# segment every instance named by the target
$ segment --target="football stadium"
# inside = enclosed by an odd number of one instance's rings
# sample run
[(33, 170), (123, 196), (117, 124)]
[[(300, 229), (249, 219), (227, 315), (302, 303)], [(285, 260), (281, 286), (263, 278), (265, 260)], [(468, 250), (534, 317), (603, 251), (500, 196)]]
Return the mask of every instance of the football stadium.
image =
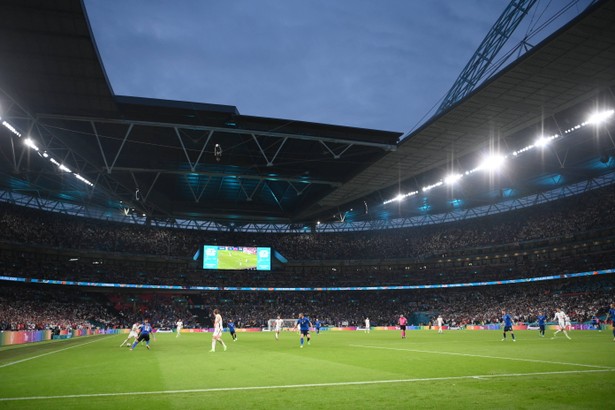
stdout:
[(503, 1), (502, 11), (449, 91), (417, 128), (395, 131), (241, 114), (236, 106), (115, 94), (111, 86), (88, 13), (92, 2), (77, 0), (8, 0), (1, 3), (0, 28), (0, 409), (29, 409), (216, 408), (389, 408), (531, 408), (602, 409), (614, 407), (610, 389), (615, 381), (615, 0), (557, 2), (555, 14), (570, 16), (538, 41), (527, 35), (516, 47), (506, 43), (524, 23), (537, 27), (552, 18), (540, 0)]

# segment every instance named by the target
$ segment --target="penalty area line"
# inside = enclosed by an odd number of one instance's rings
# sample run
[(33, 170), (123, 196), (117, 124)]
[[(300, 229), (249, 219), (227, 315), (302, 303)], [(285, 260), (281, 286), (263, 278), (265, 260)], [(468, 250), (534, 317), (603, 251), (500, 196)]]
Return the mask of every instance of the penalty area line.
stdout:
[(0, 402), (35, 400), (49, 400), (112, 397), (184, 394), (199, 393), (232, 392), (267, 390), (332, 387), (337, 387), (371, 385), (402, 383), (432, 382), (443, 381), (466, 380), (476, 380), (483, 381), (487, 379), (522, 377), (529, 377), (559, 375), (593, 373), (602, 373), (614, 371), (606, 369), (594, 369), (592, 370), (579, 370), (525, 373), (493, 374), (424, 378), (418, 378), (345, 382), (317, 383), (286, 385), (260, 386), (229, 387), (194, 389), (130, 392), (104, 393), (79, 394), (46, 396), (6, 397), (0, 398)]
[(65, 348), (49, 352), (42, 354), (11, 362), (0, 365), (0, 368), (2, 368), (10, 366), (31, 360), (46, 356), (64, 351), (68, 350), (73, 348), (82, 346), (97, 342), (105, 338), (100, 338), (89, 342), (76, 344)]
[(402, 351), (420, 353), (443, 355), (447, 355), (469, 357), (473, 357), (489, 359), (504, 360), (528, 362), (548, 364), (559, 365), (577, 366), (608, 370), (615, 370), (615, 367), (604, 366), (565, 362), (540, 360), (536, 359), (530, 359), (510, 357), (506, 357), (483, 355), (464, 353), (437, 351), (433, 351), (402, 348), (396, 348), (379, 346), (359, 345), (349, 345), (350, 347), (365, 348), (384, 350)]

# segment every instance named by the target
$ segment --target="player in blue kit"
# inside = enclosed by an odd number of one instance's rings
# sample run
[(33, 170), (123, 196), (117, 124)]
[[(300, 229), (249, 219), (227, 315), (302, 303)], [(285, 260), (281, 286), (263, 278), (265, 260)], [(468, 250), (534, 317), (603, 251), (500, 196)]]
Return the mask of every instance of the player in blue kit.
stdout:
[(314, 325), (315, 330), (317, 335), (320, 333), (321, 325), (320, 321), (317, 319), (316, 318)]
[(612, 329), (614, 338), (613, 341), (615, 341), (615, 303), (612, 303), (609, 311), (606, 318), (605, 317), (605, 322), (608, 322), (609, 316), (611, 320)]
[(147, 319), (139, 326), (139, 335), (137, 339), (132, 345), (130, 349), (131, 351), (135, 348), (137, 344), (144, 340), (146, 341), (146, 347), (149, 351), (150, 347), (149, 345), (150, 339), (150, 333), (154, 331), (153, 330)]
[(307, 344), (310, 345), (310, 337), (309, 330), (312, 325), (309, 319), (302, 314), (304, 313), (300, 313), (296, 324), (295, 329), (298, 327), (300, 331), (300, 348), (303, 348), (304, 344), (304, 337), (307, 338)]
[(228, 330), (234, 342), (235, 341), (237, 340), (237, 337), (235, 327), (233, 320), (229, 320), (229, 321), (227, 324)]
[(507, 310), (502, 310), (503, 333), (503, 337), (502, 341), (506, 341), (507, 332), (510, 331), (511, 333), (512, 340), (516, 342), (514, 333), (513, 328), (514, 323), (512, 317), (505, 311)]
[(600, 333), (602, 330), (600, 320), (596, 315), (594, 315), (591, 320), (592, 325), (594, 329), (598, 330)]
[(539, 312), (537, 319), (539, 327), (539, 333), (542, 338), (543, 336), (544, 338), (545, 334), (546, 316), (542, 313), (544, 312)]

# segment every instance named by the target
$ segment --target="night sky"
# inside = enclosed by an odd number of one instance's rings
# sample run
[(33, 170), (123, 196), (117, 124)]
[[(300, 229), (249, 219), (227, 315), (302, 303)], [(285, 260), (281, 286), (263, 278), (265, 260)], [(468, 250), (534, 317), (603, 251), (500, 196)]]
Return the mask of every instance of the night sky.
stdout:
[[(232, 105), (236, 106), (241, 114), (404, 132), (410, 131), (431, 115), (492, 26), (508, 4), (508, 0), (394, 0), (388, 1), (352, 0), (207, 1), (195, 0), (166, 1), (160, 0), (85, 0), (95, 39), (114, 93), (121, 95)], [(503, 50), (508, 50), (526, 34), (527, 30), (562, 8), (564, 1), (554, 6), (540, 0)], [(576, 15), (589, 1), (581, 1), (530, 41), (535, 44)]]

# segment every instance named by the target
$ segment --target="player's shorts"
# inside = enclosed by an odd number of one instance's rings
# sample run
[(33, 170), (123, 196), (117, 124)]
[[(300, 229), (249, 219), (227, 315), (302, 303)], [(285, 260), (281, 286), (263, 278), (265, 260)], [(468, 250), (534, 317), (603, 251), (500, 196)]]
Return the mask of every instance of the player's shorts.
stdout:
[(564, 330), (565, 328), (565, 323), (563, 322), (559, 322), (558, 325), (561, 330)]
[(400, 330), (406, 330), (406, 325), (400, 325), (399, 328), (400, 326)]
[(138, 333), (133, 331), (130, 331), (128, 337), (129, 338), (138, 337)]
[(309, 334), (309, 329), (303, 330), (302, 328), (300, 331), (303, 336), (308, 336)]
[(510, 331), (514, 331), (513, 330), (512, 326), (504, 326), (504, 332)]
[(215, 329), (213, 333), (213, 337), (216, 338), (220, 338), (222, 334), (222, 330), (218, 329)]
[(149, 342), (150, 338), (149, 332), (144, 334), (143, 333), (138, 337), (137, 341), (140, 342), (143, 340)]
[(542, 331), (546, 330), (545, 329), (545, 325), (539, 325), (539, 329)]

